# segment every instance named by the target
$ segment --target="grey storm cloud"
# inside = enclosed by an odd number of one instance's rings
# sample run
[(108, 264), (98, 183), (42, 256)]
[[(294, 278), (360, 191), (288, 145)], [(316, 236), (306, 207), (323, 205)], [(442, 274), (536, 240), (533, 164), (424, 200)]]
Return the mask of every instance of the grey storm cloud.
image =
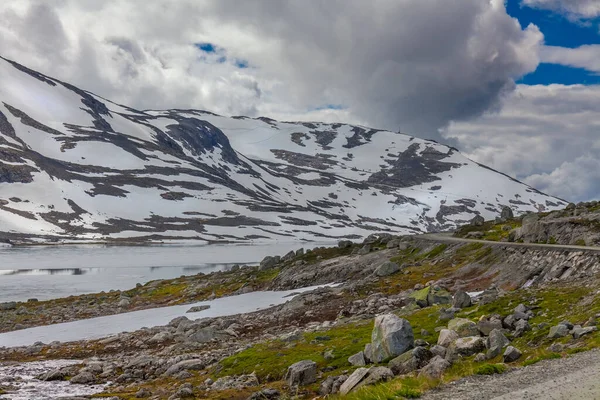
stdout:
[[(537, 55), (543, 36), (535, 26), (524, 28), (507, 14), (502, 0), (423, 1), (419, 0), (379, 0), (371, 2), (360, 0), (318, 0), (302, 1), (282, 0), (156, 1), (136, 7), (140, 1), (111, 0), (104, 2), (61, 0), (38, 2), (7, 0), (0, 7), (17, 15), (14, 29), (19, 30), (37, 54), (33, 56), (26, 51), (12, 51), (8, 56), (52, 74), (105, 96), (138, 108), (196, 107), (223, 113), (303, 118), (302, 113), (318, 118), (319, 113), (310, 112), (329, 104), (341, 105), (344, 109), (333, 115), (322, 115), (438, 139), (438, 130), (453, 120), (467, 120), (497, 106), (501, 97), (514, 89), (514, 80), (535, 69), (539, 61)], [(201, 64), (195, 42), (213, 43), (224, 49), (231, 60), (244, 59), (251, 67), (241, 71), (233, 62)], [(52, 47), (67, 55), (62, 62), (50, 61)], [(0, 39), (3, 49), (13, 49), (7, 39)]]

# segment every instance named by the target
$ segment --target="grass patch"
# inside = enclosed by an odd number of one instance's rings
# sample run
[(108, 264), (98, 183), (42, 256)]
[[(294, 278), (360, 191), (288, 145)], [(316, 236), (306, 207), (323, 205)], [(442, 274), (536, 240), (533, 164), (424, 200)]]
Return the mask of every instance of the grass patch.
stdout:
[(541, 361), (549, 359), (558, 359), (563, 357), (560, 354), (556, 353), (549, 353), (551, 354), (547, 354), (533, 358), (525, 360), (522, 365), (525, 366), (533, 365)]
[(501, 374), (505, 372), (507, 368), (504, 364), (485, 364), (475, 369), (475, 374), (480, 375), (488, 375)]

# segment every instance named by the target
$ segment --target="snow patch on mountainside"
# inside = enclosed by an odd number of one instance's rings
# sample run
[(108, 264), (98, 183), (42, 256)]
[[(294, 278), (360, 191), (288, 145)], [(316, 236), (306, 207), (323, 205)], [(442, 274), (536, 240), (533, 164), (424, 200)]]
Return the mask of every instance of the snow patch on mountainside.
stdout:
[(378, 230), (407, 234), (450, 229), (479, 215), (492, 219), (507, 205), (518, 213), (556, 209), (566, 203), (465, 158), (455, 148), (397, 133), (343, 124), (279, 122), (267, 118), (225, 117), (198, 110), (140, 111), (116, 104), (7, 60), (0, 59), (0, 231), (7, 240), (127, 240), (192, 238), (205, 241), (327, 240), (361, 237)]

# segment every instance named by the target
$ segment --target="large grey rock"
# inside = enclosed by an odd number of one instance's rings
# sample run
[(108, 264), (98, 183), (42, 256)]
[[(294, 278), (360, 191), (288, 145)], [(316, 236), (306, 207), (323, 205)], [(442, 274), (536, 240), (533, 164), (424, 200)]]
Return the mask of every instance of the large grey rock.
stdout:
[(146, 343), (153, 344), (161, 343), (173, 340), (173, 334), (167, 331), (162, 331), (164, 332), (159, 332), (157, 333), (151, 338)]
[(463, 318), (456, 318), (449, 321), (448, 325), (448, 329), (455, 331), (460, 337), (476, 336), (479, 335), (479, 330), (474, 322), (470, 320)]
[(559, 338), (567, 336), (569, 333), (569, 329), (566, 325), (560, 324), (555, 326), (551, 327), (548, 335), (548, 338)]
[(477, 326), (480, 333), (485, 336), (488, 336), (492, 330), (497, 329), (502, 329), (503, 325), (501, 320), (494, 317), (490, 318), (483, 318), (478, 321)]
[(366, 365), (366, 362), (363, 351), (361, 351), (356, 354), (353, 355), (348, 358), (348, 362), (352, 365), (361, 367)]
[(489, 359), (492, 359), (502, 353), (502, 349), (510, 343), (504, 334), (501, 329), (493, 329), (490, 333), (486, 343), (488, 350), (485, 356)]
[(266, 270), (271, 269), (277, 266), (277, 265), (281, 260), (282, 259), (278, 256), (267, 256), (261, 261), (259, 269), (262, 270)]
[(211, 326), (200, 329), (189, 336), (188, 339), (189, 341), (199, 343), (206, 343), (216, 339), (219, 335), (218, 331), (214, 326)]
[(527, 320), (521, 319), (519, 319), (515, 324), (515, 330), (513, 334), (514, 337), (519, 337), (523, 335), (526, 331), (530, 331), (531, 327)]
[(486, 348), (485, 343), (485, 339), (479, 336), (475, 336), (471, 337), (463, 337), (458, 339), (451, 345), (450, 349), (456, 354), (463, 356), (470, 356), (477, 353), (482, 351)]
[(505, 221), (509, 219), (513, 219), (514, 218), (514, 214), (512, 209), (510, 207), (506, 206), (505, 205), (502, 209), (501, 213), (500, 218)]
[(439, 356), (443, 358), (445, 357), (446, 353), (446, 349), (444, 346), (438, 345), (433, 345), (430, 350), (433, 356)]
[(378, 363), (382, 361), (402, 354), (413, 347), (414, 343), (414, 336), (412, 328), (408, 321), (393, 314), (386, 314), (376, 317), (371, 337), (372, 353), (371, 357), (373, 362)]
[(367, 343), (363, 352), (363, 353), (366, 363), (372, 363), (373, 361), (373, 350), (372, 345), (371, 343)]
[(74, 376), (70, 379), (70, 383), (73, 384), (90, 384), (95, 383), (96, 379), (92, 373), (88, 372), (83, 372)]
[(345, 395), (347, 394), (357, 387), (360, 383), (366, 376), (369, 372), (369, 368), (359, 368), (355, 370), (341, 386), (339, 392), (340, 394)]
[(177, 374), (182, 371), (187, 370), (201, 370), (205, 368), (206, 364), (202, 360), (196, 359), (192, 359), (190, 360), (185, 360), (177, 363), (168, 368), (164, 375), (168, 376), (172, 376)]
[(483, 226), (485, 222), (485, 220), (482, 216), (478, 215), (477, 215), (470, 221), (470, 225), (475, 226)]
[(599, 329), (595, 326), (590, 326), (588, 327), (575, 327), (572, 332), (574, 339), (578, 339), (583, 336), (596, 331)]
[(5, 311), (16, 310), (17, 308), (17, 303), (15, 302), (3, 302), (5, 303), (0, 303), (0, 311)]
[(371, 246), (370, 244), (366, 244), (361, 248), (359, 249), (357, 254), (360, 255), (365, 255), (370, 253), (371, 251)]
[(507, 363), (513, 362), (520, 358), (522, 354), (521, 351), (516, 348), (512, 346), (509, 346), (504, 353), (503, 358), (504, 362)]
[(439, 334), (437, 344), (446, 348), (450, 346), (453, 342), (459, 338), (459, 336), (455, 331), (447, 329), (442, 329)]
[(330, 394), (334, 394), (338, 393), (342, 384), (348, 379), (348, 375), (341, 375), (339, 376), (330, 376), (323, 381), (320, 386), (319, 390), (319, 394), (324, 396)]
[(388, 366), (396, 376), (410, 373), (425, 366), (434, 355), (424, 347), (416, 347), (416, 348), (401, 355), (393, 359), (389, 362)]
[(466, 292), (462, 291), (457, 291), (454, 295), (452, 305), (453, 308), (458, 308), (460, 309), (470, 307), (472, 302), (471, 303), (471, 298)]
[(429, 363), (428, 365), (421, 369), (420, 374), (419, 372), (419, 377), (426, 377), (432, 379), (440, 379), (442, 376), (444, 371), (448, 369), (451, 365), (450, 362), (439, 356), (435, 356)]
[(383, 277), (392, 275), (400, 271), (400, 266), (396, 263), (389, 261), (387, 261), (378, 266), (375, 271), (375, 274), (380, 277)]
[(340, 240), (338, 243), (338, 247), (343, 249), (352, 247), (353, 243), (352, 241), (348, 240)]
[(317, 365), (314, 361), (308, 360), (304, 360), (291, 365), (288, 369), (285, 378), (286, 381), (290, 387), (299, 386), (305, 386), (316, 382)]

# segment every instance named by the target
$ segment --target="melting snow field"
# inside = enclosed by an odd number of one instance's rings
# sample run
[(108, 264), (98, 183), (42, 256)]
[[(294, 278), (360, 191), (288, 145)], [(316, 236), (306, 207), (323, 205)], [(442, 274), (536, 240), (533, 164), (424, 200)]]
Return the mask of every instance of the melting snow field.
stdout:
[(102, 392), (104, 385), (72, 385), (68, 382), (64, 381), (42, 382), (34, 377), (49, 371), (80, 363), (79, 361), (71, 361), (59, 360), (57, 361), (48, 361), (17, 364), (0, 365), (0, 384), (9, 386), (13, 388), (8, 394), (0, 395), (0, 399), (23, 400), (48, 400), (66, 397), (86, 396)]
[[(11, 347), (31, 345), (36, 342), (49, 343), (55, 341), (65, 342), (103, 338), (123, 332), (130, 332), (146, 327), (160, 326), (165, 325), (173, 319), (184, 315), (192, 319), (225, 316), (251, 312), (268, 308), (274, 305), (282, 304), (291, 299), (291, 295), (316, 289), (321, 286), (316, 286), (293, 290), (256, 292), (185, 305), (150, 309), (53, 325), (32, 328), (0, 334), (0, 347)], [(195, 313), (186, 313), (192, 306), (209, 305), (209, 309)]]
[[(257, 264), (266, 255), (283, 255), (289, 251), (303, 247), (302, 242), (243, 245), (209, 245), (193, 246), (173, 245), (151, 246), (118, 246), (76, 245), (0, 248), (0, 302), (11, 301), (25, 301), (30, 298), (42, 300), (103, 291), (132, 289), (138, 283), (145, 283), (152, 280), (174, 278), (186, 275), (224, 270), (235, 264)], [(309, 243), (310, 248), (324, 243)]]

